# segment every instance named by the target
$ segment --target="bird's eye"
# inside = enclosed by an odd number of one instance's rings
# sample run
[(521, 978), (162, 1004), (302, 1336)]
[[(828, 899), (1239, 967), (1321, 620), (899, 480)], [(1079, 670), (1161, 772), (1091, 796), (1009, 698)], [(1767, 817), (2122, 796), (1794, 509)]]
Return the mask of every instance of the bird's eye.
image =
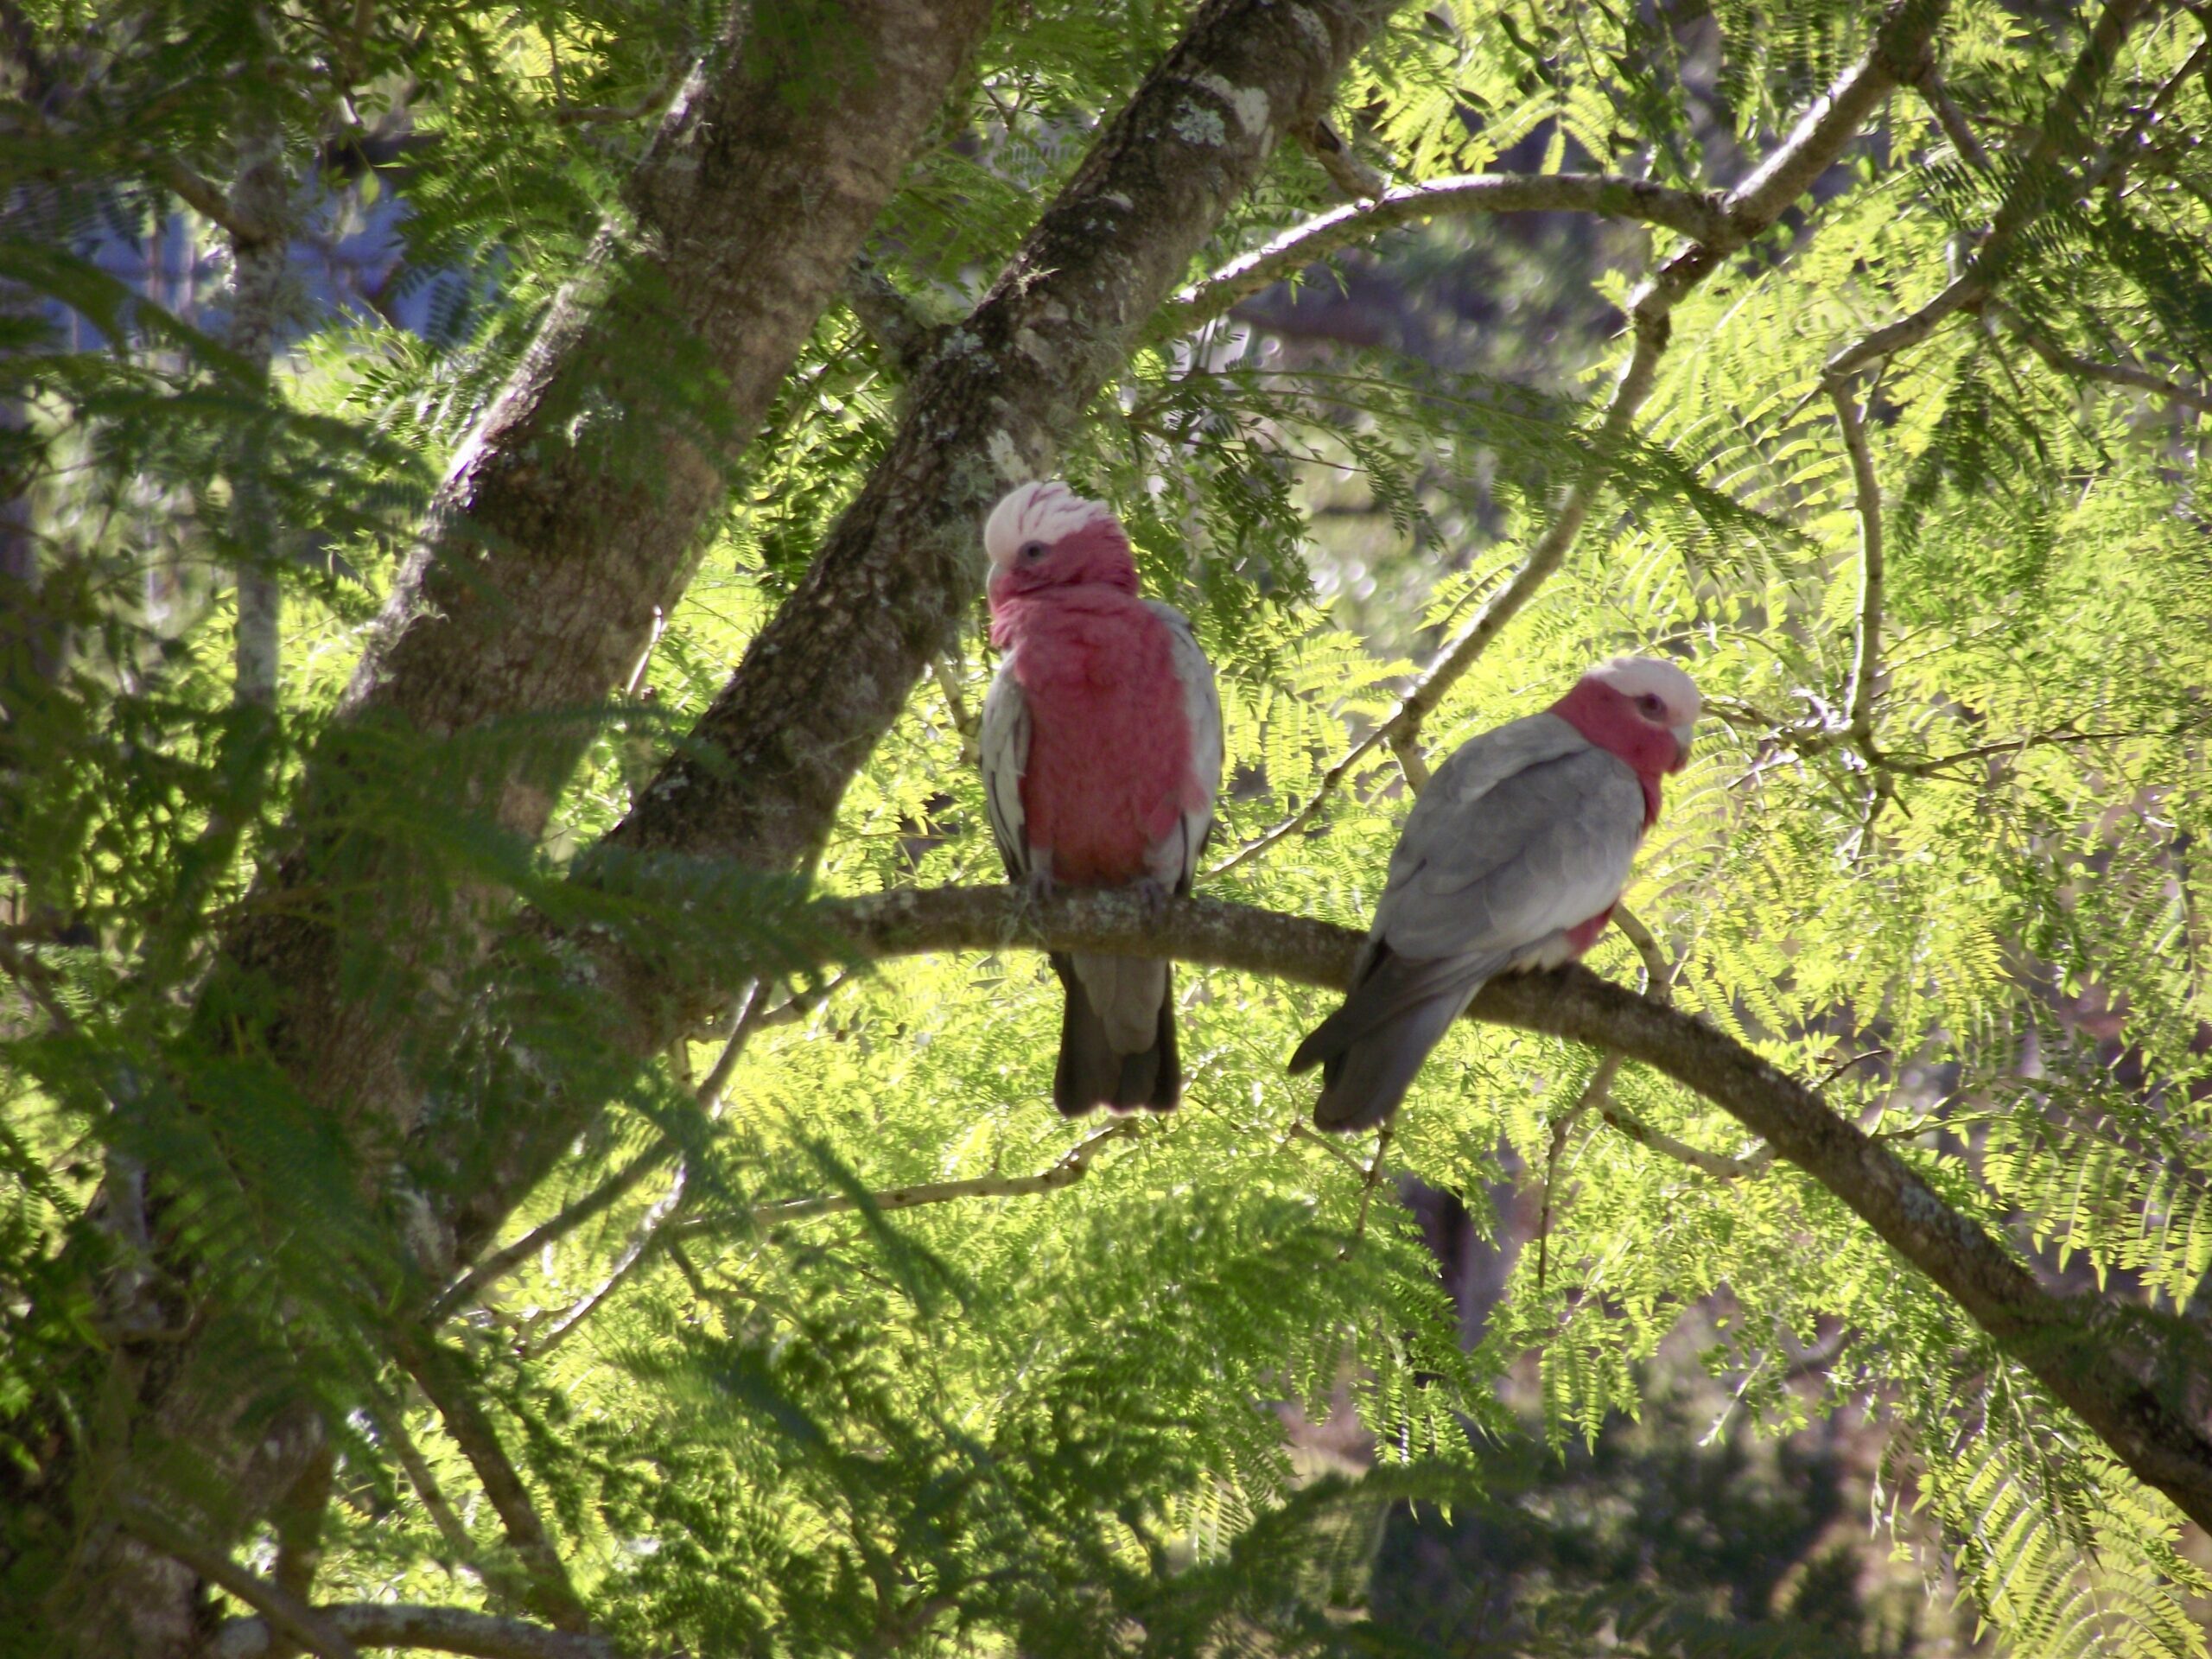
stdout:
[(1663, 702), (1658, 696), (1647, 693), (1637, 699), (1637, 706), (1642, 713), (1648, 716), (1657, 717), (1663, 714)]
[(1022, 544), (1019, 550), (1019, 556), (1025, 561), (1033, 561), (1044, 556), (1047, 550), (1046, 544), (1038, 541), (1031, 541)]

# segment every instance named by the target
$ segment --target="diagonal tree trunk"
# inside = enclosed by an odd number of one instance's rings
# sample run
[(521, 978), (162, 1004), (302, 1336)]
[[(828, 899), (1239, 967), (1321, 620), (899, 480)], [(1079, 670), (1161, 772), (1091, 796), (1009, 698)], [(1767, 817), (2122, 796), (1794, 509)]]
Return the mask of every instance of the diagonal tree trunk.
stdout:
[[(722, 503), (730, 465), (742, 451), (989, 21), (988, 0), (842, 0), (830, 7), (785, 2), (757, 6), (748, 30), (681, 91), (626, 191), (632, 222), (607, 227), (556, 301), (512, 381), (461, 447), (299, 793), (297, 843), (229, 944), (232, 963), (277, 994), (268, 1030), (276, 1055), (318, 1101), (407, 1109), (400, 1049), (417, 990), (464, 971), (502, 897), (487, 888), (461, 910), (420, 887), (420, 852), (365, 828), (365, 788), (391, 774), (396, 746), (410, 766), (436, 773), (443, 803), (530, 843), (543, 830), (556, 796), (595, 730), (592, 710), (624, 679), (654, 624), (690, 579), (706, 525)], [(310, 886), (342, 858), (347, 891), (371, 895), (356, 908), (301, 906), (279, 896)], [(385, 995), (340, 991), (342, 975), (375, 957)]]
[[(1064, 441), (1160, 307), (1184, 281), (1191, 261), (1282, 138), (1316, 120), (1352, 54), (1398, 6), (1398, 0), (1213, 0), (1111, 124), (981, 304), (912, 377), (900, 429), (796, 592), (753, 642), (735, 676), (605, 849), (616, 855), (669, 854), (728, 860), (760, 871), (804, 870), (823, 843), (842, 792), (981, 589), (981, 516), (1010, 484), (1051, 471)], [(502, 1076), (493, 1122), (442, 1120), (417, 1146), (418, 1164), (469, 1175), (447, 1187), (455, 1261), (469, 1258), (602, 1103), (607, 1084), (512, 1068)], [(718, 988), (687, 982), (593, 937), (563, 939), (564, 951), (588, 954), (605, 1043), (639, 1061), (663, 1050), (703, 1013)]]
[[(702, 528), (721, 502), (726, 469), (753, 430), (988, 23), (989, 0), (836, 0), (836, 5), (762, 3), (756, 40), (732, 40), (682, 92), (628, 190), (635, 226), (603, 233), (581, 276), (561, 296), (511, 385), (463, 448), (327, 736), (308, 764), (292, 854), (256, 893), (201, 1005), (202, 1030), (227, 1052), (245, 1021), (315, 1097), (333, 1107), (367, 1096), (404, 1113), (400, 1045), (412, 1008), (345, 977), (366, 950), (404, 970), (465, 963), (474, 940), (430, 925), (430, 895), (410, 884), (421, 855), (351, 816), (396, 741), (437, 772), (449, 794), (519, 837), (535, 836), (591, 728), (522, 718), (586, 707), (607, 695), (691, 570)], [(201, 1325), (180, 1339), (119, 1343), (112, 1356), (116, 1417), (88, 1464), (156, 1446), (196, 1458), (195, 1502), (174, 1516), (218, 1554), (277, 1503), (323, 1444), (319, 1422), (304, 1406), (257, 1415), (272, 1380), (238, 1374)], [(57, 1459), (37, 1492), (45, 1536), (76, 1541), (41, 1603), (60, 1653), (182, 1656), (199, 1643), (199, 1574), (94, 1507), (102, 1484)], [(302, 898), (342, 857), (359, 906)], [(506, 721), (512, 741), (467, 742)]]

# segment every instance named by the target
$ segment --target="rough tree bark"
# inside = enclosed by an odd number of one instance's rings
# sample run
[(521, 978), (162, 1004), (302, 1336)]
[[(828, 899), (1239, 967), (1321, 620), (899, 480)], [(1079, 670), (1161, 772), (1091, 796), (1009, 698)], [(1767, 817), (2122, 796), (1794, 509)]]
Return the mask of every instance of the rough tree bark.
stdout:
[[(353, 817), (359, 785), (390, 767), (394, 748), (435, 777), (451, 806), (533, 841), (595, 728), (594, 711), (634, 664), (654, 622), (690, 581), (705, 525), (723, 503), (731, 464), (745, 447), (988, 22), (988, 0), (842, 0), (819, 16), (762, 4), (749, 29), (680, 92), (626, 192), (632, 223), (607, 228), (549, 315), (515, 376), (461, 448), (299, 793), (299, 845), (250, 904), (229, 955), (246, 982), (275, 992), (268, 1038), (276, 1056), (318, 1102), (404, 1116), (410, 1109), (401, 1047), (416, 1008), (410, 975), (448, 976), (465, 968), (500, 899), (486, 891), (473, 917), (443, 895), (411, 893), (412, 849), (376, 844)], [(376, 895), (354, 910), (300, 906), (290, 898), (342, 859), (348, 889)], [(341, 957), (358, 965), (381, 951), (385, 997), (339, 990)]]
[[(289, 183), (284, 167), (281, 133), (273, 118), (257, 109), (245, 113), (238, 174), (228, 201), (234, 226), (225, 341), (261, 383), (266, 382), (276, 340), (287, 280)], [(255, 422), (235, 448), (230, 483), (232, 535), (237, 553), (234, 699), (240, 706), (275, 709), (281, 664), (281, 595), (276, 563), (280, 543), (266, 476), (266, 444)]]
[[(1831, 1109), (1817, 1093), (1706, 1023), (1575, 966), (1555, 973), (1494, 979), (1473, 1001), (1468, 1017), (1585, 1043), (1650, 1065), (1723, 1108), (1848, 1206), (2087, 1423), (2145, 1484), (2163, 1492), (2196, 1523), (2212, 1530), (2212, 1443), (2174, 1379), (2202, 1365), (2202, 1340), (2107, 1298), (2053, 1294), (1981, 1226), (1946, 1203), (1897, 1153)], [(1161, 956), (1335, 989), (1347, 986), (1360, 934), (1328, 923), (1208, 899), (1179, 900), (1155, 917), (1132, 894), (1064, 894), (1039, 904), (1002, 888), (941, 888), (824, 903), (817, 907), (871, 955), (1017, 947)]]
[[(408, 1107), (399, 1046), (411, 1008), (341, 983), (342, 958), (368, 944), (398, 963), (465, 960), (471, 941), (391, 900), (410, 891), (410, 849), (369, 841), (347, 822), (349, 797), (389, 742), (424, 760), (448, 738), (435, 762), (444, 787), (518, 836), (534, 837), (589, 733), (589, 723), (515, 721), (594, 703), (630, 666), (653, 616), (689, 578), (701, 526), (721, 502), (726, 467), (751, 435), (989, 21), (989, 0), (839, 0), (837, 26), (770, 29), (732, 44), (681, 93), (631, 186), (634, 229), (608, 231), (553, 309), (516, 377), (463, 448), (301, 792), (296, 849), (254, 896), (202, 1010), (230, 1039), (242, 1008), (256, 1017), (275, 1055), (314, 1097), (341, 1111), (365, 1098), (403, 1117)], [(206, 1462), (198, 1487), (228, 1502), (179, 1516), (219, 1551), (290, 1490), (321, 1442), (318, 1424), (302, 1409), (251, 1422), (241, 1415), (268, 1380), (232, 1376), (195, 1330), (185, 1338), (118, 1346), (115, 1398), (131, 1402), (125, 1440), (192, 1449)], [(44, 1610), (62, 1647), (92, 1655), (184, 1655), (199, 1643), (198, 1574), (80, 1504), (95, 1489), (55, 1471), (39, 1493), (56, 1538), (83, 1534)], [(377, 902), (345, 911), (302, 897), (339, 856)], [(511, 741), (472, 746), (466, 739), (514, 721)], [(681, 385), (661, 372), (672, 353), (685, 367)], [(375, 1135), (388, 1145), (401, 1126), (385, 1121)]]
[[(913, 375), (899, 431), (795, 593), (752, 643), (736, 674), (608, 844), (617, 853), (716, 857), (767, 872), (804, 868), (823, 843), (842, 792), (982, 588), (981, 516), (1009, 484), (1051, 472), (1061, 444), (1280, 140), (1317, 118), (1351, 55), (1397, 7), (1400, 0), (1214, 0), (1111, 124), (982, 302)], [(420, 1161), (470, 1174), (442, 1198), (456, 1263), (474, 1255), (601, 1102), (558, 1077), (512, 1071), (490, 1126), (453, 1120), (432, 1125)], [(588, 962), (608, 1045), (642, 1061), (694, 1027), (719, 988), (684, 982), (594, 936), (563, 942)]]

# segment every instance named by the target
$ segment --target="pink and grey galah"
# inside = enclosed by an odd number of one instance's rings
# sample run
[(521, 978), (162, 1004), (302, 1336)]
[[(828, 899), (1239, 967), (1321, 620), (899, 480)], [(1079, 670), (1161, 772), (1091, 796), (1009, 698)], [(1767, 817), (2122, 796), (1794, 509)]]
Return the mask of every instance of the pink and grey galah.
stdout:
[[(1046, 893), (1055, 885), (1137, 887), (1155, 899), (1188, 893), (1211, 826), (1224, 759), (1224, 731), (1213, 673), (1185, 616), (1167, 605), (1141, 599), (1128, 536), (1111, 510), (1056, 482), (1024, 484), (999, 502), (985, 524), (993, 643), (1005, 653), (984, 706), (979, 744), (992, 830), (1010, 878)], [(1098, 1107), (1165, 1110), (1178, 1104), (1181, 1086), (1170, 964), (1147, 958), (1053, 953), (1051, 959), (1065, 992), (1053, 1098), (1060, 1112), (1075, 1116)]]
[(1601, 934), (1625, 885), (1636, 849), (1661, 811), (1661, 779), (1686, 765), (1701, 702), (1686, 672), (1665, 660), (1618, 658), (1595, 667), (1549, 709), (1477, 735), (1455, 751), (1419, 796), (1394, 852), (1373, 925), (1356, 962), (1353, 988), (1343, 1006), (1306, 1038), (1288, 1063), (1294, 1075), (1320, 1064), (1325, 1084), (1313, 1114), (1319, 1126), (1348, 1132), (1381, 1125), (1393, 1115), (1428, 1053), (1484, 983), (1499, 974), (1554, 968), (1580, 957)]

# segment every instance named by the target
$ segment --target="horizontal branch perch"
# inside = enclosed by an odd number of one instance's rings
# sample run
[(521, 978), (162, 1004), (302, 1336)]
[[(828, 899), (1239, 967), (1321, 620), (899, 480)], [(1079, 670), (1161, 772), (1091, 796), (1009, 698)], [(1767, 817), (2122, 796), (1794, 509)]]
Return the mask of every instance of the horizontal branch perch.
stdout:
[[(1978, 1223), (1951, 1207), (1894, 1152), (1828, 1108), (1817, 1093), (1703, 1021), (1576, 968), (1491, 981), (1474, 1001), (1470, 1017), (1599, 1046), (1658, 1070), (1720, 1106), (1851, 1208), (2087, 1422), (2143, 1481), (2165, 1494), (2200, 1525), (2212, 1525), (2212, 1445), (2169, 1380), (2187, 1369), (2174, 1332), (2133, 1310), (2099, 1297), (2054, 1295)], [(947, 887), (822, 901), (817, 915), (869, 956), (1020, 948), (1160, 956), (1335, 989), (1347, 984), (1359, 935), (1327, 923), (1202, 898), (1173, 901), (1155, 915), (1134, 893), (1063, 893), (1038, 902), (1007, 889)]]

